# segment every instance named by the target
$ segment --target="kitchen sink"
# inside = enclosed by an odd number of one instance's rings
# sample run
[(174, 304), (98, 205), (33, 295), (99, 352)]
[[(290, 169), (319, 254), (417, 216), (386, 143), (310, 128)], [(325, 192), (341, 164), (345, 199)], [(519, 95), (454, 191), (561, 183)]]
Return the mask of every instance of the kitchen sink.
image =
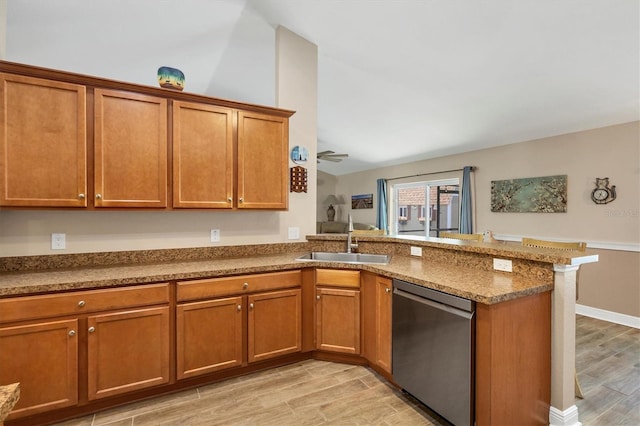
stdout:
[(353, 253), (337, 252), (311, 252), (299, 257), (295, 260), (304, 261), (319, 261), (336, 262), (362, 264), (388, 264), (391, 258), (391, 255), (377, 254)]

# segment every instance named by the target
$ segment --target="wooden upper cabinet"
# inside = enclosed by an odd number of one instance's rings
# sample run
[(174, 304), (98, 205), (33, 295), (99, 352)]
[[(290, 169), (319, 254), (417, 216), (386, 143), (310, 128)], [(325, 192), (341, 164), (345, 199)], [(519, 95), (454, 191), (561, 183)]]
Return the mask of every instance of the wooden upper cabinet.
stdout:
[(182, 208), (233, 208), (233, 121), (235, 110), (204, 104), (174, 101), (173, 109), (173, 207)]
[(49, 207), (86, 207), (87, 179), (86, 96), (85, 86), (11, 74), (0, 73), (0, 206)]
[(167, 207), (167, 187), (168, 177), (167, 160), (168, 154), (167, 113), (167, 99), (129, 92), (95, 89), (94, 133), (95, 177), (94, 203), (96, 207), (139, 207), (162, 208)]
[(242, 209), (288, 209), (287, 175), (288, 165), (288, 118), (254, 113), (245, 111), (238, 111), (238, 193), (237, 208)]

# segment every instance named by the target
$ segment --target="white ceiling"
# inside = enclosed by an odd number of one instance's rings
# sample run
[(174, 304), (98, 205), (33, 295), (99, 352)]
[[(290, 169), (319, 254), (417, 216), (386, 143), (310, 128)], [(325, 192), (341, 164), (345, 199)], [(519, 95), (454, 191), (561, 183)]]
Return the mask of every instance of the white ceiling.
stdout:
[(282, 25), (318, 46), (318, 151), (329, 150), (350, 154), (342, 163), (320, 163), (318, 169), (336, 175), (638, 120), (640, 115), (640, 1), (634, 0), (164, 0), (7, 0), (6, 60), (26, 63), (156, 86), (155, 73), (160, 65), (174, 66), (186, 72), (186, 91), (268, 105), (275, 103), (275, 59), (274, 27)]

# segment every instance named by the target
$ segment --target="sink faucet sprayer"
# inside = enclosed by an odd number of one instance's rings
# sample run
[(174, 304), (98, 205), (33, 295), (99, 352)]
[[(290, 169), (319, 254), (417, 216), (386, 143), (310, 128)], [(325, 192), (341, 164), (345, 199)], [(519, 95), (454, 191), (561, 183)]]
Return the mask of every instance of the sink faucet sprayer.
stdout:
[(348, 214), (348, 230), (347, 243), (346, 252), (348, 253), (352, 253), (352, 248), (354, 253), (358, 248), (357, 238), (355, 243), (352, 243), (352, 239), (353, 225), (352, 218), (350, 214)]

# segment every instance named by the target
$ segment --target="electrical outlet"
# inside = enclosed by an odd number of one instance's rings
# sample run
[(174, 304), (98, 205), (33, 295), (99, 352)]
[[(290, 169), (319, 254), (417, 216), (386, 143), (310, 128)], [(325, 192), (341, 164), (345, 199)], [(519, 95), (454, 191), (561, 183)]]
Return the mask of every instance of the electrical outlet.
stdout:
[(66, 248), (66, 234), (62, 233), (52, 233), (51, 236), (51, 249), (54, 250), (61, 250)]
[(410, 249), (410, 254), (413, 256), (422, 256), (422, 248), (420, 247), (411, 246)]
[(496, 270), (508, 272), (512, 272), (512, 261), (510, 260), (493, 258), (493, 268)]
[(288, 230), (288, 239), (292, 240), (296, 240), (300, 238), (300, 231), (299, 227), (289, 227)]
[(218, 229), (211, 229), (210, 236), (210, 238), (211, 242), (215, 243), (216, 242), (220, 242), (220, 230)]

